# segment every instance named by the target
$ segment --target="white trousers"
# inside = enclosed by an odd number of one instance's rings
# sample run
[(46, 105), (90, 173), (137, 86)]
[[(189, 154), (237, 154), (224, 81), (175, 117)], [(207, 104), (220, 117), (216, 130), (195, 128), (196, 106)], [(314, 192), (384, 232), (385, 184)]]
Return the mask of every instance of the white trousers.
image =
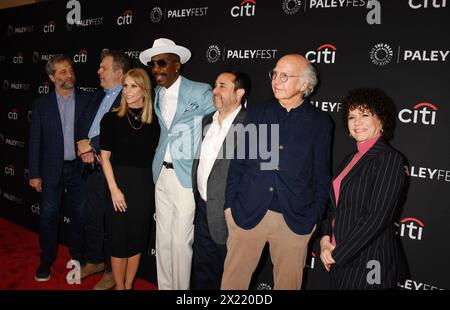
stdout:
[(168, 169), (163, 166), (155, 187), (156, 230), (156, 254), (158, 286), (159, 290), (189, 290), (192, 259), (192, 248), (194, 233), (194, 227), (195, 203), (192, 188), (186, 188), (181, 185), (175, 173), (174, 169)]

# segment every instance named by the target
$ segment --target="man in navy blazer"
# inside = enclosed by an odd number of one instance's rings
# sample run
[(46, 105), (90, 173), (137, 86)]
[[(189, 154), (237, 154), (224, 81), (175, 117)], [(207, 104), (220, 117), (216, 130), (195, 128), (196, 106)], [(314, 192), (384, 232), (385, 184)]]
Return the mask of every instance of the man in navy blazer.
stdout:
[[(327, 114), (312, 106), (305, 98), (313, 91), (317, 81), (316, 69), (302, 56), (297, 54), (290, 54), (282, 57), (270, 73), (272, 88), (275, 99), (249, 109), (245, 123), (248, 133), (242, 141), (238, 141), (236, 157), (231, 162), (228, 175), (225, 202), (225, 213), (229, 234), (227, 244), (228, 252), (225, 262), (221, 289), (248, 289), (252, 274), (257, 265), (266, 242), (269, 242), (271, 258), (274, 266), (274, 289), (300, 289), (309, 241), (314, 230), (321, 217), (327, 203), (330, 180), (330, 149), (332, 130), (332, 124)], [(239, 143), (245, 145), (245, 152), (239, 154)]]
[(29, 165), (29, 183), (36, 191), (41, 192), (40, 233), (40, 245), (41, 249), (40, 264), (35, 275), (36, 281), (46, 281), (50, 280), (51, 266), (56, 256), (58, 230), (62, 195), (66, 190), (66, 199), (71, 218), (69, 246), (72, 259), (81, 262), (82, 256), (83, 210), (85, 198), (85, 190), (81, 175), (81, 162), (77, 159), (75, 143), (78, 133), (78, 124), (81, 112), (88, 103), (90, 97), (74, 89), (75, 79), (72, 62), (68, 56), (59, 55), (50, 59), (46, 66), (46, 71), (50, 79), (55, 85), (55, 90), (44, 96), (40, 97), (33, 102), (32, 117), (30, 134)]

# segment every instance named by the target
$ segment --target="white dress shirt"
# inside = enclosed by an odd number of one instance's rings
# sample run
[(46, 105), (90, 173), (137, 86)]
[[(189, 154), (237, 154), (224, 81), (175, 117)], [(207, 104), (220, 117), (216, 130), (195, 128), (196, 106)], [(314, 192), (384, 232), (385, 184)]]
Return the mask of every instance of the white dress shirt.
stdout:
[[(163, 87), (159, 93), (159, 99), (161, 114), (164, 121), (167, 127), (170, 128), (177, 109), (178, 99), (179, 90), (181, 82), (181, 77), (179, 76), (177, 80), (168, 88)], [(168, 143), (164, 158), (164, 161), (168, 162), (172, 162), (172, 159), (170, 149), (170, 143)]]
[(220, 126), (218, 121), (219, 111), (216, 111), (209, 129), (206, 134), (201, 145), (201, 149), (197, 174), (197, 184), (200, 195), (203, 200), (207, 202), (207, 185), (208, 179), (215, 161), (219, 154), (219, 152), (231, 126), (235, 118), (241, 109), (241, 105), (222, 121), (222, 126)]

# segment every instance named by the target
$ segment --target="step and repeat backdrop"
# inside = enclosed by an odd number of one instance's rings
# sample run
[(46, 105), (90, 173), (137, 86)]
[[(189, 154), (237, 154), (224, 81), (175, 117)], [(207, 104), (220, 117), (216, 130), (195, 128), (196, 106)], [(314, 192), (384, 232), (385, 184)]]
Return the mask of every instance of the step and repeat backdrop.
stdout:
[[(152, 45), (154, 39), (165, 36), (190, 49), (194, 57), (183, 67), (183, 74), (188, 78), (213, 84), (218, 73), (226, 69), (242, 70), (252, 77), (253, 91), (248, 102), (255, 104), (272, 96), (268, 73), (281, 55), (294, 52), (304, 54), (320, 72), (320, 86), (311, 99), (311, 104), (330, 114), (336, 125), (333, 146), (333, 168), (353, 147), (353, 143), (346, 134), (340, 120), (341, 100), (349, 89), (360, 87), (379, 87), (394, 99), (397, 107), (397, 126), (392, 145), (405, 155), (409, 189), (397, 226), (408, 261), (411, 275), (400, 287), (410, 290), (450, 289), (450, 247), (448, 243), (450, 210), (450, 4), (445, 0), (273, 0), (175, 1), (49, 1), (48, 2), (0, 11), (0, 151), (0, 215), (37, 232), (40, 209), (39, 196), (28, 185), (27, 153), (32, 99), (51, 91), (52, 85), (44, 71), (45, 62), (54, 54), (65, 53), (73, 59), (79, 89), (92, 93), (99, 88), (97, 71), (103, 49), (119, 49), (124, 51), (136, 66), (141, 66), (138, 60), (139, 53)], [(319, 258), (317, 239), (311, 247), (304, 284), (305, 289), (328, 289), (328, 279)], [(271, 289), (273, 285), (270, 259), (267, 254), (259, 266), (252, 285), (256, 289)], [(155, 251), (153, 241), (144, 257), (139, 276), (156, 283)], [(65, 244), (70, 218), (63, 207), (61, 222), (61, 242)], [(68, 24), (67, 19), (76, 19), (75, 24)]]

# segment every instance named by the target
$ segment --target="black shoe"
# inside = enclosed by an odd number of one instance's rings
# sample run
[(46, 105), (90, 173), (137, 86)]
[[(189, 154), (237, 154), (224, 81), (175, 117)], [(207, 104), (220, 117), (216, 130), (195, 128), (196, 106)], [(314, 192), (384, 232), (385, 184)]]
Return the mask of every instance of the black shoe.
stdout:
[(41, 262), (36, 272), (35, 276), (35, 280), (39, 282), (44, 282), (49, 280), (50, 279), (51, 265), (50, 263), (42, 262)]

